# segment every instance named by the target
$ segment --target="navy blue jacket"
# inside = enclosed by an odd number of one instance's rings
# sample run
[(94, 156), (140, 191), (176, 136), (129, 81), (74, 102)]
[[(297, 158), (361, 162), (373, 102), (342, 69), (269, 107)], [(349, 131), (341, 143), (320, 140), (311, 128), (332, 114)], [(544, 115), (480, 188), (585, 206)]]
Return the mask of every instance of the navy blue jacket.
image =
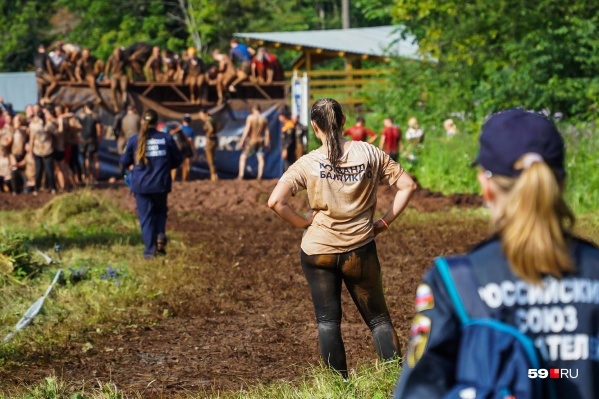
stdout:
[[(513, 274), (502, 252), (501, 243), (498, 239), (492, 239), (480, 245), (468, 255), (474, 267), (480, 298), (489, 306), (493, 318), (518, 328), (521, 332), (532, 338), (548, 368), (569, 369), (571, 378), (553, 379), (558, 398), (579, 399), (599, 399), (599, 248), (580, 240), (571, 239), (571, 249), (576, 267), (576, 272), (565, 274), (561, 280), (551, 277), (544, 277), (541, 286), (529, 285)], [(455, 372), (460, 339), (460, 322), (437, 269), (433, 268), (426, 274), (423, 282), (418, 288), (416, 298), (416, 313), (402, 373), (394, 395), (395, 399), (439, 399), (455, 384)]]
[(137, 150), (138, 134), (131, 137), (127, 144), (125, 152), (120, 159), (120, 163), (125, 170), (128, 170), (131, 165), (135, 166), (130, 172), (131, 192), (141, 194), (166, 193), (171, 191), (172, 182), (171, 175), (171, 170), (180, 166), (183, 161), (183, 156), (181, 152), (177, 147), (175, 142), (169, 134), (160, 132), (151, 128), (148, 134), (148, 138), (146, 146), (146, 156), (148, 160), (148, 164), (140, 163), (135, 165), (135, 155)]

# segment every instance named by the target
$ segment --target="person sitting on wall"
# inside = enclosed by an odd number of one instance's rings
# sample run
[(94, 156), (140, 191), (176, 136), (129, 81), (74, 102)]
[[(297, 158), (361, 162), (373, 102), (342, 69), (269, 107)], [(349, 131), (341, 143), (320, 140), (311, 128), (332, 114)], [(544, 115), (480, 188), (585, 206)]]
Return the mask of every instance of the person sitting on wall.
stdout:
[[(120, 46), (114, 49), (113, 54), (108, 60), (106, 64), (104, 73), (105, 79), (110, 81), (111, 94), (114, 106), (114, 111), (117, 112), (124, 107), (127, 101), (128, 78), (126, 74), (126, 61), (123, 55), (123, 50)], [(117, 91), (120, 91), (121, 97), (121, 101), (117, 101)], [(132, 78), (131, 73), (129, 78)]]
[(145, 74), (148, 81), (157, 82), (161, 82), (165, 81), (163, 74), (163, 70), (164, 66), (160, 47), (155, 45), (152, 49), (152, 53), (150, 57), (145, 64), (144, 69)]
[(214, 60), (219, 63), (218, 68), (218, 72), (216, 80), (216, 88), (218, 99), (217, 105), (222, 105), (225, 101), (225, 92), (228, 98), (227, 88), (230, 82), (234, 80), (236, 75), (236, 71), (231, 59), (228, 55), (222, 53), (218, 50), (214, 50), (212, 53)]
[(267, 83), (269, 84), (275, 81), (282, 81), (285, 79), (284, 74), (284, 70), (277, 56), (271, 53), (265, 48), (265, 52), (269, 67), (267, 71)]
[(189, 47), (187, 51), (187, 59), (183, 62), (182, 67), (185, 78), (185, 84), (189, 87), (190, 93), (190, 102), (194, 104), (201, 104), (202, 98), (202, 90), (204, 85), (205, 75), (205, 69), (203, 60), (196, 55), (196, 49), (193, 47)]
[(43, 44), (39, 44), (37, 53), (34, 57), (34, 63), (38, 92), (38, 99), (48, 99), (58, 84), (57, 79), (54, 75), (51, 61), (46, 52), (46, 48)]
[(229, 91), (234, 92), (236, 91), (236, 86), (248, 78), (251, 73), (251, 66), (252, 58), (255, 54), (256, 51), (244, 44), (240, 44), (237, 39), (233, 38), (230, 42), (231, 49), (230, 56), (233, 62), (237, 61), (240, 65), (236, 70), (236, 78), (228, 87)]
[(85, 82), (88, 84), (94, 95), (96, 104), (102, 103), (102, 99), (99, 94), (97, 88), (96, 81), (99, 71), (99, 60), (91, 54), (89, 48), (84, 48), (81, 53), (81, 57), (76, 65), (75, 74), (77, 81), (81, 82)]

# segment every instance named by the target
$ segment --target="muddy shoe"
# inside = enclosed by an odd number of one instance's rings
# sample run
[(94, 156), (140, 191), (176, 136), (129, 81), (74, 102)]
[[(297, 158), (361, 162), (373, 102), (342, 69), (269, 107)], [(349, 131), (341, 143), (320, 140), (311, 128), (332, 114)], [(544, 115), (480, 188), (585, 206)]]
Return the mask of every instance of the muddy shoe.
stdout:
[(165, 249), (167, 242), (166, 236), (159, 236), (157, 240), (156, 251), (159, 254), (166, 255), (166, 251)]

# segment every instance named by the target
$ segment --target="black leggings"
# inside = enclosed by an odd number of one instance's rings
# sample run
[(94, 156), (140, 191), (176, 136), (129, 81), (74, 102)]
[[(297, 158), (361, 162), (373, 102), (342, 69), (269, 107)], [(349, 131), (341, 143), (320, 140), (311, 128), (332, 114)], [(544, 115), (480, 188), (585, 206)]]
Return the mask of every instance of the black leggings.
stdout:
[(377, 254), (375, 241), (371, 242), (351, 252), (331, 255), (308, 255), (301, 250), (301, 264), (310, 288), (317, 321), (321, 354), (325, 362), (347, 378), (347, 364), (340, 326), (342, 316), (341, 301), (341, 289), (343, 280), (362, 317), (371, 331), (378, 356), (384, 360), (390, 360), (399, 355), (399, 345), (398, 338), (392, 324), (383, 293), (381, 269)]
[(34, 154), (34, 158), (36, 167), (36, 178), (35, 187), (36, 191), (40, 189), (42, 183), (42, 179), (44, 171), (45, 171), (48, 187), (52, 190), (56, 190), (54, 168), (55, 162), (53, 154), (43, 157), (38, 156)]

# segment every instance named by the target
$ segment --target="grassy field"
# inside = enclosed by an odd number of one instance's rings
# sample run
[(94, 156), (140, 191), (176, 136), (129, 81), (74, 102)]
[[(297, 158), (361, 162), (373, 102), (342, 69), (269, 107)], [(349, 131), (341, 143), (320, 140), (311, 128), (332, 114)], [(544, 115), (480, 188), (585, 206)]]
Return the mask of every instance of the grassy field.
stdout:
[[(0, 330), (2, 337), (9, 333), (26, 310), (44, 291), (58, 268), (64, 269), (64, 277), (46, 301), (43, 311), (33, 323), (18, 334), (10, 343), (0, 346), (0, 367), (16, 367), (28, 355), (50, 353), (53, 347), (69, 341), (82, 342), (85, 333), (103, 334), (113, 329), (124, 328), (140, 323), (151, 324), (157, 322), (158, 316), (168, 316), (169, 308), (160, 298), (165, 294), (175, 292), (180, 282), (187, 277), (174, 265), (183, 264), (188, 257), (184, 240), (175, 234), (171, 240), (171, 256), (147, 262), (141, 256), (141, 241), (135, 216), (122, 211), (104, 197), (88, 190), (57, 198), (41, 209), (15, 212), (0, 212), (0, 218), (3, 222), (0, 234)], [(379, 365), (362, 365), (351, 371), (350, 380), (346, 381), (322, 367), (309, 368), (291, 383), (280, 382), (252, 386), (242, 391), (225, 394), (217, 392), (190, 392), (185, 398), (347, 398), (389, 398), (400, 369), (398, 362)], [(67, 398), (72, 399), (141, 397), (141, 394), (126, 395), (110, 382), (88, 381), (84, 383), (61, 380), (60, 376), (48, 375), (45, 381), (33, 386), (12, 387), (9, 391), (0, 386), (0, 398), (46, 399)], [(464, 210), (455, 209), (450, 212), (426, 214), (411, 210), (406, 213), (403, 223), (413, 225), (429, 222), (434, 223), (444, 218), (455, 220), (462, 218), (486, 219), (486, 209)], [(599, 216), (582, 216), (578, 225), (578, 233), (591, 238), (599, 236)], [(36, 247), (54, 257), (56, 263), (48, 266), (36, 252)], [(59, 253), (54, 250), (56, 243), (63, 248)], [(83, 350), (94, 348), (86, 343)]]

